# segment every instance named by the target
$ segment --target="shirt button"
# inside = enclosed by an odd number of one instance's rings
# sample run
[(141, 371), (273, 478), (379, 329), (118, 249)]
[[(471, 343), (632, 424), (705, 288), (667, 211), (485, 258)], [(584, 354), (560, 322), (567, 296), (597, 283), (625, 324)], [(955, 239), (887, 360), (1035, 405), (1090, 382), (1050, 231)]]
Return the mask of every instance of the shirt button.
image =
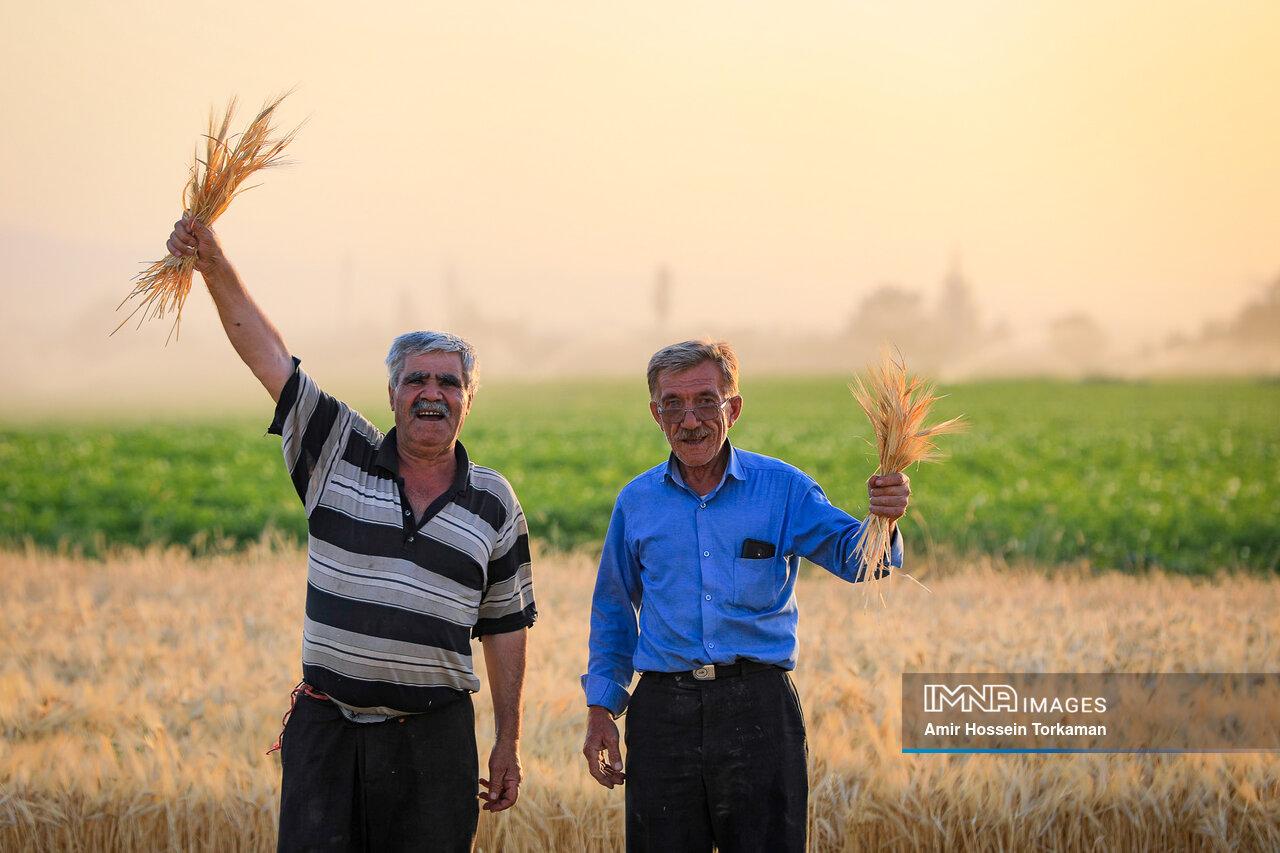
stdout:
[(411, 534), (408, 538), (409, 543), (410, 542), (413, 542), (415, 539), (416, 538), (412, 535)]
[(705, 509), (706, 507), (706, 503), (702, 503), (699, 507)]
[(715, 647), (715, 643), (713, 642), (709, 642), (708, 644), (708, 648), (710, 649)]
[(704, 557), (709, 557), (709, 551), (704, 551), (703, 554)]
[(709, 594), (708, 593), (705, 597), (705, 600), (709, 601), (712, 600), (712, 596)]
[(407, 517), (411, 516), (411, 511), (409, 510), (405, 510), (403, 514)]

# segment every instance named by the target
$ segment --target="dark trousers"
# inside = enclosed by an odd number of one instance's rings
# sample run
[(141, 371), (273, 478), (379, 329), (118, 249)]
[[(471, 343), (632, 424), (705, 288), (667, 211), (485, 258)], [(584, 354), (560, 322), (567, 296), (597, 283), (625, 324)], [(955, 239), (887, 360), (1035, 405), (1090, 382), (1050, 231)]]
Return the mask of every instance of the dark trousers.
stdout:
[(478, 822), (478, 768), (472, 703), (469, 695), (432, 711), (382, 723), (358, 724), (346, 720), (334, 703), (299, 694), (284, 732), (281, 749), (283, 773), (278, 851), (471, 851)]
[(645, 673), (632, 695), (626, 718), (626, 803), (627, 851), (661, 853), (710, 851), (713, 845), (724, 853), (793, 851), (803, 853), (806, 845), (807, 799), (807, 745), (802, 709), (792, 681), (783, 669), (767, 669), (728, 679), (698, 681), (687, 675)]

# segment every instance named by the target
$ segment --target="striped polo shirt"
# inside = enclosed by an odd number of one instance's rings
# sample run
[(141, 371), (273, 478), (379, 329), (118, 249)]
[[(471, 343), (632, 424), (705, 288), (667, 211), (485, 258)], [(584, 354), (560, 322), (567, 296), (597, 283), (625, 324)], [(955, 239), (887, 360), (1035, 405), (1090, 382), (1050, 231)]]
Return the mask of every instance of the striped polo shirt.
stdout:
[(452, 487), (415, 520), (399, 474), (395, 428), (385, 435), (350, 407), (322, 391), (295, 362), (295, 372), (283, 390), (269, 432), (281, 436), (285, 461), (308, 518), (308, 574), (303, 646), (303, 678), (352, 713), (391, 715), (421, 712), (479, 689), (471, 653), (471, 638), (526, 628), (536, 620), (526, 519), (511, 486), (498, 472), (470, 462), (462, 443), (456, 443), (457, 475)]

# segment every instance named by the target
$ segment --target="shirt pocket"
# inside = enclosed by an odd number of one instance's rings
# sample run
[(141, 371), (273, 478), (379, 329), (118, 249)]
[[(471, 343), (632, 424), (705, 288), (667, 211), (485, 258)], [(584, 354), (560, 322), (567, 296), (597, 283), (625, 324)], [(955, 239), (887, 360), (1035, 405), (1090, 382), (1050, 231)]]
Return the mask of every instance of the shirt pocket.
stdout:
[(782, 593), (784, 582), (784, 561), (776, 557), (766, 558), (747, 558), (739, 557), (734, 559), (733, 578), (734, 604), (752, 610), (765, 610), (774, 607)]

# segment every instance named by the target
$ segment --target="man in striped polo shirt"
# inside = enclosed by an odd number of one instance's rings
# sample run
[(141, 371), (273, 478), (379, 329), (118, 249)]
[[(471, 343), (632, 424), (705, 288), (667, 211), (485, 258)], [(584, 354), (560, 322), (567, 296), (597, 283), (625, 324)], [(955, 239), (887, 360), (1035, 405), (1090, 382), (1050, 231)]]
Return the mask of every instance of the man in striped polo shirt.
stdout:
[[(397, 338), (387, 359), (389, 400), (396, 424), (385, 436), (357, 412), (321, 390), (288, 351), (280, 334), (252, 300), (210, 228), (190, 218), (177, 222), (167, 245), (173, 256), (194, 255), (231, 344), (278, 405), (269, 431), (281, 435), (286, 465), (308, 518), (308, 578), (303, 643), (303, 674), (281, 742), (283, 774), (279, 850), (471, 850), (478, 820), (477, 786), (486, 810), (500, 811), (515, 804), (522, 779), (518, 753), (527, 628), (536, 620), (526, 523), (514, 491), (500, 473), (472, 463), (458, 439), (476, 389), (475, 352), (468, 342), (441, 332), (414, 332)], [(479, 689), (471, 658), (471, 638), (481, 639), (497, 729), (485, 779), (479, 775), (471, 694)]]

